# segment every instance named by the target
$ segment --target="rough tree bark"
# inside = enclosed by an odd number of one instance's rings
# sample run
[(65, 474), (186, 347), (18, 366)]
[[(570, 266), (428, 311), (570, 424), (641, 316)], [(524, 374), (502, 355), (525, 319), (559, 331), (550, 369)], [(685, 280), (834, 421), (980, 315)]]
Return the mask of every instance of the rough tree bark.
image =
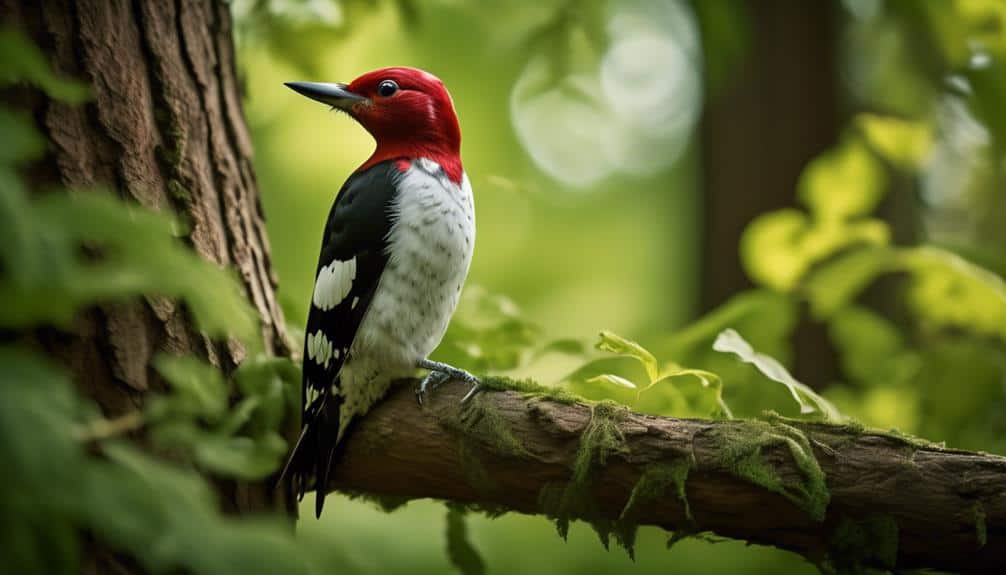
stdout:
[[(205, 258), (238, 271), (247, 296), (262, 317), (262, 336), (267, 352), (283, 355), (290, 351), (283, 332), (284, 321), (274, 291), (276, 287), (252, 163), (252, 145), (241, 107), (229, 10), (223, 1), (185, 0), (0, 0), (2, 19), (28, 32), (58, 72), (88, 83), (94, 100), (75, 108), (33, 92), (25, 100), (51, 144), (47, 159), (30, 174), (39, 189), (52, 182), (77, 190), (106, 189), (149, 208), (176, 213), (191, 228), (186, 241)], [(81, 314), (70, 333), (46, 329), (34, 335), (36, 343), (69, 366), (81, 388), (110, 418), (134, 410), (143, 402), (144, 391), (162, 386), (149, 362), (153, 355), (163, 351), (200, 356), (228, 371), (240, 362), (245, 351), (237, 344), (211, 341), (196, 330), (183, 306), (165, 298), (149, 297), (132, 304), (104, 305)], [(274, 505), (272, 492), (263, 486), (220, 481), (221, 501), (232, 511), (256, 510)]]
[[(683, 463), (690, 467), (681, 498), (676, 485), (665, 483), (629, 507), (631, 521), (671, 529), (699, 530), (796, 551), (818, 562), (831, 550), (834, 560), (881, 568), (927, 568), (978, 573), (1006, 573), (1006, 457), (947, 449), (891, 434), (869, 431), (854, 427), (812, 423), (687, 420), (647, 416), (626, 411), (613, 418), (618, 445), (609, 445), (607, 463), (593, 465), (586, 476), (587, 504), (571, 510), (573, 517), (587, 510), (587, 520), (618, 520), (646, 469)], [(444, 385), (419, 408), (410, 389), (399, 389), (360, 424), (351, 437), (330, 488), (405, 498), (433, 497), (528, 513), (542, 513), (542, 490), (567, 486), (582, 454), (582, 438), (593, 412), (583, 403), (560, 403), (511, 391), (482, 393), (470, 407), (459, 406), (467, 386), (457, 383)], [(766, 433), (798, 438), (801, 431), (807, 437), (825, 479), (830, 499), (823, 520), (816, 520), (791, 500), (741, 478), (735, 458), (748, 453), (762, 436), (761, 456), (740, 461), (765, 463), (793, 492), (809, 481), (786, 442), (767, 438)]]

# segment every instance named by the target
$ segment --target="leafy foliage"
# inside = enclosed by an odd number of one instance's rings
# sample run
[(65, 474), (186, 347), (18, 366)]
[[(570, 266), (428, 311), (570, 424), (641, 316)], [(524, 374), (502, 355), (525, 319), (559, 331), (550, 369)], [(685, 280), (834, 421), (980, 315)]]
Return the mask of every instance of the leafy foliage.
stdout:
[[(641, 345), (608, 331), (602, 331), (596, 349), (615, 354), (620, 357), (636, 360), (644, 369), (646, 379), (639, 385), (623, 376), (612, 373), (602, 373), (591, 376), (594, 371), (607, 367), (611, 363), (603, 359), (587, 363), (565, 378), (571, 381), (589, 384), (606, 383), (635, 391), (635, 399), (637, 403), (643, 394), (661, 384), (671, 405), (667, 412), (680, 416), (722, 416), (731, 419), (732, 413), (722, 396), (722, 379), (716, 374), (705, 370), (685, 368), (672, 361), (661, 366), (653, 354)], [(681, 386), (679, 379), (687, 376), (698, 382), (700, 387)]]
[(732, 329), (727, 329), (719, 334), (713, 344), (714, 350), (733, 354), (746, 363), (752, 364), (763, 374), (770, 379), (786, 386), (795, 402), (799, 405), (801, 414), (819, 413), (828, 421), (841, 421), (841, 416), (836, 408), (806, 385), (798, 381), (775, 359), (770, 356), (758, 352), (738, 333)]
[[(246, 304), (239, 285), (229, 273), (193, 254), (177, 237), (178, 226), (167, 217), (128, 206), (101, 192), (58, 192), (29, 197), (17, 169), (41, 155), (45, 144), (28, 119), (0, 108), (0, 125), (9, 136), (0, 147), (0, 294), (8, 304), (0, 313), (0, 330), (24, 330), (46, 325), (67, 326), (82, 308), (99, 303), (127, 301), (142, 295), (161, 295), (182, 299), (200, 327), (211, 336), (234, 336), (253, 354), (228, 380), (216, 368), (189, 357), (158, 357), (154, 365), (171, 387), (170, 393), (151, 397), (144, 410), (107, 421), (93, 405), (77, 395), (68, 375), (45, 358), (17, 346), (0, 347), (0, 456), (11, 469), (0, 482), (0, 550), (7, 568), (19, 573), (77, 573), (79, 569), (83, 541), (123, 554), (150, 573), (184, 572), (199, 573), (310, 573), (312, 567), (284, 524), (267, 519), (238, 521), (222, 517), (209, 484), (195, 471), (162, 461), (117, 439), (122, 433), (143, 429), (153, 442), (219, 476), (258, 480), (276, 471), (287, 445), (278, 433), (281, 423), (296, 411), (298, 371), (287, 358), (261, 358), (257, 318)], [(0, 45), (6, 57), (0, 64), (0, 83), (26, 81), (69, 103), (81, 102), (88, 90), (53, 74), (38, 51), (19, 33), (0, 28)], [(235, 390), (241, 395), (235, 406), (229, 405)]]
[(234, 376), (242, 398), (232, 407), (228, 406), (228, 386), (217, 369), (189, 357), (177, 358), (162, 356), (155, 361), (155, 367), (172, 387), (173, 394), (152, 398), (145, 414), (152, 438), (164, 447), (185, 449), (197, 464), (214, 474), (248, 480), (262, 479), (276, 471), (287, 451), (287, 444), (278, 431), (285, 416), (294, 416), (300, 401), (292, 392), (300, 382), (299, 372), (289, 360), (257, 357), (244, 362)]

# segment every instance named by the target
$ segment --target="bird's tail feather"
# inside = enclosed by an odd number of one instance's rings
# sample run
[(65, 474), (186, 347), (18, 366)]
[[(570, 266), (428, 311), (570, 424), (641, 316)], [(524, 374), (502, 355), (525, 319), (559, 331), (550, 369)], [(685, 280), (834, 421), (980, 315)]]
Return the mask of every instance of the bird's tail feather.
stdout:
[(304, 411), (301, 434), (290, 455), (279, 478), (279, 484), (287, 487), (289, 496), (302, 500), (305, 493), (313, 487), (316, 492), (316, 516), (320, 516), (324, 503), (328, 481), (339, 443), (340, 409), (344, 398), (325, 389)]
[(322, 404), (315, 431), (317, 448), (314, 464), (315, 464), (316, 517), (320, 517), (324, 505), (329, 477), (339, 440), (340, 409), (342, 402), (342, 396), (332, 396), (333, 401), (327, 401)]

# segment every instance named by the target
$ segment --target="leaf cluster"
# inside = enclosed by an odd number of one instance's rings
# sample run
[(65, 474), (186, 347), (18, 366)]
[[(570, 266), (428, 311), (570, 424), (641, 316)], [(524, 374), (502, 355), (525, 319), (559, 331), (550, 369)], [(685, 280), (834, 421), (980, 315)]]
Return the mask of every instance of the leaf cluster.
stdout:
[[(127, 205), (104, 191), (56, 191), (31, 195), (20, 171), (44, 153), (46, 144), (27, 117), (0, 107), (0, 129), (6, 136), (0, 144), (0, 296), (7, 303), (0, 312), (0, 330), (13, 334), (41, 327), (67, 328), (82, 309), (98, 304), (134, 302), (143, 297), (163, 296), (179, 300), (207, 336), (231, 339), (252, 354), (230, 377), (196, 358), (159, 356), (153, 365), (170, 388), (166, 394), (151, 395), (144, 409), (109, 420), (76, 391), (70, 376), (50, 360), (14, 343), (0, 347), (0, 459), (11, 470), (0, 479), (0, 552), (6, 569), (18, 573), (77, 573), (82, 569), (83, 549), (106, 549), (151, 573), (311, 573), (314, 568), (286, 526), (274, 519), (225, 519), (209, 483), (193, 466), (221, 477), (258, 480), (276, 471), (287, 445), (277, 431), (296, 412), (298, 372), (289, 359), (262, 357), (258, 322), (233, 275), (196, 255), (179, 237), (180, 226), (170, 218)], [(41, 53), (19, 32), (0, 27), (0, 86), (29, 83), (45, 91), (51, 97), (74, 105), (87, 98), (87, 88), (52, 73)], [(121, 437), (138, 431), (160, 451), (171, 454), (174, 464), (145, 452)]]

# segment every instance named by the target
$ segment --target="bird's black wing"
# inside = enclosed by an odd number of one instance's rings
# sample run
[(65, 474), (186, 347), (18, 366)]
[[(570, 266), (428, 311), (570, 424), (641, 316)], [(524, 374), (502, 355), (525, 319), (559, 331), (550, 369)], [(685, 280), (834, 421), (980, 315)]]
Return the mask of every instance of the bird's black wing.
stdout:
[(319, 515), (324, 499), (324, 490), (338, 438), (340, 397), (337, 392), (340, 370), (345, 361), (364, 315), (370, 304), (388, 259), (386, 240), (392, 224), (390, 209), (396, 196), (401, 171), (394, 161), (386, 161), (351, 176), (343, 186), (332, 207), (325, 227), (305, 335), (302, 393), (303, 416), (301, 437), (287, 465), (294, 491), (300, 498), (308, 488), (312, 477), (317, 485), (317, 511)]

